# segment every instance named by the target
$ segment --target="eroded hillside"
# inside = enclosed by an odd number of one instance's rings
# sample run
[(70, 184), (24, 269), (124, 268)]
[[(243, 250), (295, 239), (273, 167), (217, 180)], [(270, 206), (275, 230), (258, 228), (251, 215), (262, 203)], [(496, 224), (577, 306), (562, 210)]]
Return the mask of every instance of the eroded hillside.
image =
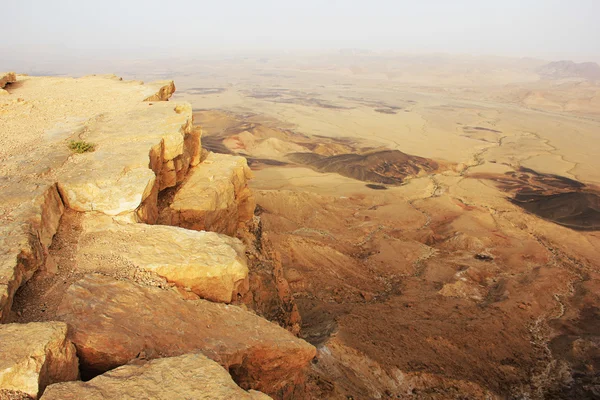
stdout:
[[(195, 119), (205, 127), (205, 142), (213, 151), (247, 156), (257, 178), (252, 182), (261, 221), (282, 258), (284, 272), (302, 315), (302, 337), (317, 346), (318, 354), (311, 379), (311, 398), (594, 398), (598, 393), (599, 346), (597, 333), (599, 237), (597, 233), (598, 192), (594, 172), (584, 173), (584, 163), (571, 162), (570, 149), (561, 148), (534, 130), (535, 125), (550, 126), (533, 115), (517, 123), (502, 116), (508, 110), (496, 111), (469, 103), (451, 102), (446, 106), (430, 105), (424, 98), (409, 105), (412, 116), (397, 119), (405, 121), (407, 130), (396, 137), (391, 150), (380, 145), (384, 133), (360, 137), (359, 129), (337, 130), (332, 121), (346, 127), (340, 114), (359, 119), (361, 127), (382, 124), (374, 113), (371, 125), (362, 117), (366, 112), (362, 107), (350, 112), (347, 101), (335, 111), (277, 106), (298, 125), (256, 112), (237, 113), (230, 110), (199, 110)], [(441, 143), (429, 141), (451, 120), (446, 157), (435, 157)], [(307, 126), (324, 128), (329, 134), (308, 135)], [(413, 120), (431, 117), (415, 124), (422, 127), (421, 139), (414, 136)], [(324, 117), (316, 124), (300, 117), (307, 113)], [(415, 156), (401, 152), (408, 147)], [(523, 165), (541, 168), (545, 174)], [(471, 142), (454, 140), (457, 135)], [(431, 153), (432, 159), (417, 156)], [(265, 105), (265, 114), (274, 109)]]

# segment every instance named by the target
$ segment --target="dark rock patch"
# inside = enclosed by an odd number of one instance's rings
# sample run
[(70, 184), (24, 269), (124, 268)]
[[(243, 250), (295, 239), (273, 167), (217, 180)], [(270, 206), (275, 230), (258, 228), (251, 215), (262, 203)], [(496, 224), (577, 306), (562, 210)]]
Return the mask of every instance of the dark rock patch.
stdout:
[(473, 127), (469, 126), (465, 126), (463, 129), (463, 130), (468, 131), (483, 131), (495, 133), (502, 133), (502, 131), (497, 130), (489, 128), (481, 127), (477, 126)]
[(433, 160), (406, 154), (397, 150), (381, 150), (372, 152), (343, 154), (331, 156), (325, 156), (313, 153), (295, 153), (288, 155), (288, 159), (295, 163), (305, 165), (320, 172), (331, 173), (337, 173), (343, 176), (366, 182), (394, 185), (401, 184), (406, 177), (418, 175), (420, 171), (432, 172), (438, 169), (439, 165)]
[(386, 114), (397, 114), (397, 111), (393, 109), (387, 108), (379, 108), (374, 110), (376, 112)]
[(387, 190), (388, 188), (386, 186), (374, 184), (366, 184), (365, 186), (371, 189), (378, 190)]
[(548, 195), (524, 192), (526, 193), (517, 193), (511, 201), (515, 204), (532, 213), (540, 217), (570, 228), (578, 230), (600, 230), (600, 195), (595, 193), (581, 192), (574, 192), (560, 193)]
[(600, 192), (596, 189), (589, 187), (583, 183), (567, 177), (551, 174), (540, 173), (528, 168), (521, 167), (516, 171), (511, 171), (501, 175), (495, 174), (475, 174), (471, 177), (489, 179), (495, 181), (502, 190), (512, 194), (510, 201), (529, 212), (542, 218), (576, 230), (600, 230)]

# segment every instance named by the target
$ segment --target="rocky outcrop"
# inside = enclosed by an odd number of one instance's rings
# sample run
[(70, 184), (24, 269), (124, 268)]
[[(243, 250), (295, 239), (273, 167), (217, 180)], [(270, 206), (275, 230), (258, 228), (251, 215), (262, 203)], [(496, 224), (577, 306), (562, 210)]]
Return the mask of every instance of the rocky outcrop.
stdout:
[(16, 82), (16, 74), (13, 72), (0, 72), (0, 88), (4, 88), (8, 83), (12, 83)]
[(148, 96), (142, 101), (168, 101), (172, 95), (176, 90), (174, 82), (166, 80), (164, 81), (156, 81), (146, 85), (148, 89), (147, 92)]
[(296, 390), (302, 390), (305, 369), (316, 352), (314, 347), (276, 325), (240, 308), (201, 300), (191, 301), (182, 300), (175, 292), (143, 287), (126, 281), (120, 281), (97, 275), (93, 275), (80, 280), (69, 288), (58, 310), (57, 318), (68, 323), (71, 328), (70, 337), (77, 347), (83, 370), (95, 375), (124, 364), (137, 357), (143, 356), (148, 358), (167, 357), (200, 351), (226, 368), (242, 388), (259, 390), (278, 398), (291, 398)]
[(160, 179), (158, 186), (159, 191), (175, 185), (182, 182), (187, 175), (190, 168), (196, 166), (200, 161), (200, 156), (201, 152), (200, 141), (202, 132), (200, 128), (196, 127), (189, 129), (183, 137), (183, 152), (170, 158), (173, 154), (165, 157), (163, 146), (153, 147), (150, 154), (150, 167)]
[[(156, 196), (152, 205), (151, 196), (170, 173), (163, 166), (172, 162), (178, 172), (186, 169), (182, 160), (189, 160), (190, 165), (199, 161), (199, 131), (192, 128), (190, 105), (184, 104), (141, 102), (154, 93), (162, 93), (161, 98), (171, 91), (172, 82), (145, 86), (139, 82), (125, 82), (114, 76), (91, 76), (78, 79), (27, 77), (9, 73), (0, 75), (3, 83), (19, 81), (18, 90), (2, 99), (0, 125), (5, 134), (0, 141), (0, 159), (9, 162), (0, 164), (0, 282), (0, 322), (6, 322), (15, 292), (42, 266), (65, 206), (78, 210), (99, 211), (108, 214), (128, 214), (121, 218), (150, 220), (157, 215)], [(95, 152), (74, 155), (67, 147), (68, 140), (81, 140), (95, 145)], [(149, 167), (151, 149), (157, 149), (161, 162)]]
[(251, 219), (256, 205), (252, 193), (247, 185), (247, 180), (252, 177), (245, 158), (214, 153), (210, 153), (201, 165), (190, 170), (189, 175), (177, 191), (171, 204), (160, 215), (159, 224), (174, 225), (195, 230), (205, 230), (234, 235), (238, 229), (238, 225)]
[(142, 399), (171, 400), (197, 399), (216, 400), (234, 399), (247, 400), (266, 400), (271, 398), (263, 393), (254, 391), (246, 392), (235, 384), (226, 370), (201, 354), (189, 354), (181, 356), (154, 360), (147, 362), (141, 361), (112, 370), (87, 382), (75, 382), (55, 384), (48, 387), (41, 399), (46, 400), (67, 400)]
[(16, 82), (16, 76), (14, 72), (0, 72), (0, 95), (7, 94), (9, 93), (3, 88), (9, 83), (13, 83)]
[[(7, 368), (7, 381), (32, 383), (39, 374), (36, 389), (20, 390), (15, 383), (4, 387), (0, 397), (38, 396), (47, 384), (79, 377), (72, 338), (82, 361), (82, 373), (86, 379), (133, 361), (135, 363), (87, 383), (54, 386), (46, 396), (86, 398), (130, 396), (139, 389), (139, 398), (203, 398), (265, 398), (261, 393), (245, 392), (225, 378), (224, 366), (243, 389), (258, 389), (279, 398), (297, 398), (304, 391), (305, 371), (316, 350), (286, 330), (246, 310), (246, 305), (297, 334), (301, 322), (277, 256), (270, 248), (254, 217), (255, 201), (246, 181), (252, 176), (245, 158), (203, 153), (200, 144), (202, 129), (193, 126), (191, 105), (166, 102), (175, 89), (173, 82), (154, 83), (126, 82), (115, 76), (91, 76), (78, 79), (18, 76), (19, 84), (0, 103), (3, 134), (0, 138), (0, 160), (11, 160), (0, 165), (0, 254), (0, 322), (61, 320), (69, 325), (69, 340), (65, 323), (59, 323), (63, 348), (52, 339), (44, 359), (35, 348), (31, 353), (35, 362), (25, 363), (35, 371)], [(40, 328), (24, 324), (16, 326), (44, 341)], [(195, 370), (208, 376), (204, 381), (185, 378)], [(247, 255), (252, 257), (253, 276), (248, 275)], [(213, 367), (199, 352), (223, 366)], [(0, 354), (0, 362), (11, 362), (10, 355)], [(185, 355), (180, 359), (139, 362)], [(64, 222), (51, 248), (61, 217)], [(192, 386), (170, 387), (184, 381)], [(96, 274), (70, 285), (88, 273)]]
[[(185, 141), (187, 135), (193, 136), (192, 127), (191, 107), (187, 104), (174, 105), (168, 102), (142, 103), (124, 113), (111, 113), (103, 114), (87, 124), (85, 132), (80, 135), (81, 140), (95, 145), (95, 151), (78, 155), (73, 162), (65, 165), (59, 177), (58, 186), (65, 203), (68, 207), (77, 211), (95, 211), (114, 216), (134, 213), (147, 198), (162, 188), (175, 185), (177, 174), (175, 160), (185, 158), (189, 162), (195, 156), (186, 145), (192, 145), (196, 150), (200, 147), (192, 140)], [(141, 219), (150, 219), (152, 214), (148, 209), (140, 213)], [(183, 163), (178, 162), (180, 170), (184, 168)]]
[(5, 179), (6, 190), (0, 192), (0, 202), (5, 212), (10, 215), (10, 219), (0, 227), (0, 322), (6, 322), (12, 304), (12, 300), (17, 289), (32, 276), (39, 267), (44, 264), (48, 248), (57, 229), (61, 217), (64, 211), (64, 207), (55, 185), (50, 185), (34, 183), (18, 186), (9, 184)]
[(249, 271), (248, 279), (249, 283), (249, 289), (243, 296), (241, 301), (264, 318), (277, 323), (294, 334), (299, 334), (301, 326), (301, 318), (290, 288), (288, 282), (285, 277), (280, 254), (274, 248), (267, 234), (263, 232), (262, 222), (259, 216), (255, 216), (252, 220), (247, 223), (245, 229), (238, 230), (238, 236), (246, 247)]
[(122, 223), (116, 223), (110, 218), (87, 217), (83, 225), (77, 251), (77, 262), (80, 269), (87, 271), (110, 271), (116, 260), (110, 255), (116, 255), (122, 262), (140, 270), (153, 272), (175, 284), (182, 289), (190, 291), (203, 298), (219, 302), (229, 303), (247, 290), (247, 269), (244, 247), (238, 239), (212, 232), (201, 232), (168, 226)]
[(78, 364), (75, 348), (71, 342), (66, 339), (67, 333), (67, 325), (60, 322), (51, 322), (47, 323), (13, 324), (0, 325), (0, 388), (0, 399), (9, 398), (21, 398), (19, 396), (29, 396), (35, 400), (46, 386), (52, 383), (69, 381), (77, 379), (79, 375)]

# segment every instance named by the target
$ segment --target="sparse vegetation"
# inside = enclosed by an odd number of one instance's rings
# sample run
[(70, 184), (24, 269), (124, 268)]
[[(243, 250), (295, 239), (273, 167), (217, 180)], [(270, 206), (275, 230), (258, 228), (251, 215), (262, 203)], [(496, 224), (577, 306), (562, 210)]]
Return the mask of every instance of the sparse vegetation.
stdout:
[(84, 141), (71, 141), (69, 144), (69, 149), (76, 153), (80, 153), (93, 152), (95, 149), (95, 144), (86, 142)]

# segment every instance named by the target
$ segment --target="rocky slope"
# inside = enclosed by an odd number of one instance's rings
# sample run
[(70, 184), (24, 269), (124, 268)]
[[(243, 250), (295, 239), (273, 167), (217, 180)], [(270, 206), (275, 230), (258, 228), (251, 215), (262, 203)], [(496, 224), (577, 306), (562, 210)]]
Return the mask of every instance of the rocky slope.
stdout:
[(591, 62), (576, 63), (569, 60), (563, 60), (561, 61), (551, 62), (536, 69), (536, 72), (542, 77), (548, 79), (553, 79), (576, 78), (591, 80), (600, 80), (600, 67), (597, 63)]
[[(254, 200), (246, 182), (251, 176), (244, 158), (216, 155), (201, 151), (201, 130), (194, 126), (190, 104), (167, 102), (175, 89), (173, 82), (149, 84), (125, 82), (115, 76), (93, 76), (76, 79), (31, 77), (2, 73), (3, 95), (0, 99), (0, 219), (0, 322), (11, 324), (0, 326), (3, 343), (15, 343), (13, 353), (0, 353), (0, 363), (6, 366), (0, 380), (0, 398), (38, 398), (43, 393), (43, 398), (232, 398), (302, 398), (307, 366), (315, 354), (315, 347), (297, 338), (299, 315), (282, 272), (280, 259), (262, 234), (260, 218), (254, 217)], [(79, 379), (80, 375), (89, 383), (52, 384)], [(36, 360), (33, 364), (20, 361), (29, 358)]]

